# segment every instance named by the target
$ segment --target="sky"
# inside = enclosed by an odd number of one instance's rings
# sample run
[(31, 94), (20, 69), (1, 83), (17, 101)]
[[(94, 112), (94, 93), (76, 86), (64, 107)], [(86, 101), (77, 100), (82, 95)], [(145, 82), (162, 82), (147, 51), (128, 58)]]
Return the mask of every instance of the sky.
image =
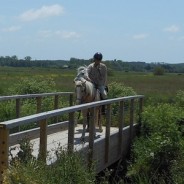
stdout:
[(148, 63), (154, 62), (175, 63), (184, 63), (184, 0), (92, 0), (94, 1), (86, 0), (0, 0), (0, 56), (12, 56), (16, 55), (19, 59), (24, 59), (27, 55), (33, 59), (64, 60), (68, 60), (72, 57), (82, 59), (89, 59), (93, 57), (94, 53), (99, 52), (103, 53), (103, 60), (107, 60), (138, 61), (142, 61)]

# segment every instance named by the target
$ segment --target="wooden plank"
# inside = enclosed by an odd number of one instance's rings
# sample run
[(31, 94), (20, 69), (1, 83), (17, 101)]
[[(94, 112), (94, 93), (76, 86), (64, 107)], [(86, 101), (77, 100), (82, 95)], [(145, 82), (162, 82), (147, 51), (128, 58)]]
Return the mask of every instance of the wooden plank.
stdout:
[[(59, 105), (59, 95), (55, 95), (54, 98), (54, 109), (58, 109)], [(57, 124), (58, 120), (58, 116), (57, 115), (54, 119), (54, 123), (55, 121)]]
[(130, 104), (130, 145), (132, 141), (132, 132), (133, 130), (132, 129), (134, 121), (134, 99), (131, 99)]
[[(104, 163), (105, 147), (105, 133), (106, 131), (104, 126), (103, 128), (105, 131), (103, 133), (97, 132), (97, 136), (94, 140), (93, 148), (93, 163), (95, 163), (96, 171), (98, 173), (115, 162), (121, 157), (122, 157), (126, 156), (127, 150), (128, 147), (129, 149), (129, 141), (130, 133), (129, 135), (130, 127), (131, 126), (128, 126), (123, 128), (123, 139), (122, 144), (123, 148), (122, 151), (122, 155), (119, 155), (118, 144), (119, 135), (119, 131), (117, 127), (111, 127), (111, 132), (109, 148), (109, 157), (108, 162)], [(53, 150), (56, 150), (58, 145), (60, 145), (63, 149), (67, 148), (68, 142), (68, 130), (49, 135), (47, 139), (47, 151), (49, 152), (49, 156), (51, 156), (52, 160), (48, 160), (47, 164), (54, 163), (52, 162), (56, 161), (56, 157), (53, 152)], [(83, 144), (79, 141), (82, 133), (78, 133), (82, 131), (82, 125), (78, 125), (75, 129), (74, 140), (75, 140), (74, 145), (74, 150), (76, 151), (80, 151), (82, 155), (86, 161), (86, 165), (88, 163), (88, 159), (89, 159), (88, 155), (89, 149), (89, 142), (88, 138), (84, 144)], [(33, 150), (34, 148), (34, 156), (37, 156), (39, 149), (39, 138), (31, 141), (34, 143)], [(137, 126), (137, 125), (133, 124), (133, 136), (134, 138)], [(89, 133), (86, 133), (86, 137), (88, 137)]]
[(9, 138), (9, 130), (2, 128), (0, 128), (0, 183), (2, 183), (3, 179), (2, 175), (4, 172), (4, 170), (8, 168), (8, 160), (9, 144), (8, 146)]
[(37, 113), (40, 113), (41, 111), (42, 97), (36, 97), (37, 107)]
[(105, 142), (105, 163), (108, 162), (109, 158), (109, 151), (110, 137), (110, 133), (111, 119), (111, 105), (109, 105), (111, 104), (107, 105), (107, 109), (106, 122), (106, 127)]
[(47, 120), (45, 119), (46, 120), (42, 120), (40, 123), (40, 148), (39, 153), (41, 157), (40, 158), (44, 161), (46, 162), (47, 146)]
[[(10, 134), (9, 146), (12, 146), (16, 144), (21, 140), (26, 137), (27, 138), (31, 140), (32, 139), (34, 139), (39, 138), (40, 134), (40, 128), (35, 128), (33, 129), (24, 131), (12, 134)], [(64, 130), (68, 129), (68, 121), (64, 121), (66, 122), (61, 122), (54, 124), (48, 125), (47, 130), (47, 135), (53, 134)]]
[(125, 118), (124, 115), (124, 104), (125, 106), (124, 101), (122, 101), (120, 102), (119, 111), (119, 141), (118, 139), (119, 144), (119, 148), (118, 148), (120, 156), (122, 153), (122, 146), (123, 132)]
[(68, 150), (71, 152), (73, 152), (74, 146), (74, 135), (75, 125), (74, 116), (74, 112), (70, 113), (69, 114), (69, 122), (68, 131), (69, 129), (68, 134)]
[(29, 98), (44, 97), (57, 95), (66, 96), (74, 95), (74, 92), (55, 92), (53, 93), (48, 93), (34, 94), (18, 95), (6, 96), (2, 96), (0, 97), (0, 101), (4, 101), (8, 100), (19, 99)]
[(141, 124), (142, 119), (142, 115), (141, 115), (143, 111), (143, 98), (140, 98), (139, 101), (139, 110), (138, 117), (139, 115), (138, 123)]
[(109, 104), (118, 102), (122, 100), (128, 100), (132, 99), (139, 98), (139, 96), (143, 97), (141, 96), (143, 95), (136, 95), (138, 96), (121, 97), (113, 99), (111, 99), (100, 101), (89, 103), (78, 105), (73, 106), (71, 107), (67, 107), (60, 109), (49, 111), (37, 114), (24, 117), (17, 119), (6, 121), (2, 123), (5, 127), (10, 129), (14, 127), (19, 126), (23, 124), (25, 125), (30, 123), (32, 122), (39, 121), (43, 119), (47, 119), (53, 117), (67, 113), (73, 112), (86, 109), (87, 108), (92, 108), (97, 107), (103, 105), (107, 105)]
[(98, 111), (94, 108), (91, 108), (90, 111), (89, 130), (89, 145), (88, 160), (88, 167), (91, 168), (92, 166), (93, 159), (94, 145), (95, 127), (95, 123), (97, 122), (95, 122), (97, 118), (96, 116), (97, 116), (96, 112)]

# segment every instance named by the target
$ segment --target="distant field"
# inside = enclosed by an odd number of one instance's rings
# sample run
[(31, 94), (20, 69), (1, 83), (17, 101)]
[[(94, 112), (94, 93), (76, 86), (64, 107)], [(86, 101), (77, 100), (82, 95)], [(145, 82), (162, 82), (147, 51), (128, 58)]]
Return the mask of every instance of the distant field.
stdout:
[[(148, 97), (160, 97), (158, 98), (164, 97), (171, 98), (176, 95), (177, 90), (184, 90), (184, 74), (166, 74), (162, 76), (155, 76), (151, 73), (140, 73), (112, 71), (110, 76), (108, 78), (109, 83), (113, 82), (117, 82), (125, 84), (125, 85), (133, 88), (138, 94), (142, 94)], [(57, 69), (51, 68), (26, 68), (4, 67), (0, 67), (0, 95), (9, 95), (7, 90), (11, 85), (15, 85), (21, 79), (28, 77), (37, 76), (52, 77), (56, 83), (56, 87), (58, 91), (74, 91), (73, 80), (76, 75), (76, 70)]]

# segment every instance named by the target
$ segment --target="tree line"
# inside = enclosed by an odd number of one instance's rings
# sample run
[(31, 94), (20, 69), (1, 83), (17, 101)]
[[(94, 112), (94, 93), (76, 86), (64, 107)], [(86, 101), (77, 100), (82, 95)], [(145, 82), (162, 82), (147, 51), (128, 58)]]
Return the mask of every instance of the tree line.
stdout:
[[(15, 55), (13, 56), (0, 56), (0, 66), (21, 67), (46, 67), (59, 68), (63, 68), (74, 69), (82, 65), (87, 65), (91, 63), (93, 59), (87, 59), (89, 60), (74, 58), (70, 58), (70, 60), (33, 60), (30, 56), (26, 56), (24, 59), (20, 59)], [(160, 68), (165, 71), (163, 72), (176, 73), (184, 73), (184, 63), (174, 64), (163, 63), (163, 62), (148, 63), (140, 61), (134, 61), (130, 62), (119, 60), (113, 59), (115, 60), (108, 60), (104, 61), (107, 66), (109, 70), (113, 70), (129, 72), (129, 71), (142, 72), (153, 72), (156, 68)]]

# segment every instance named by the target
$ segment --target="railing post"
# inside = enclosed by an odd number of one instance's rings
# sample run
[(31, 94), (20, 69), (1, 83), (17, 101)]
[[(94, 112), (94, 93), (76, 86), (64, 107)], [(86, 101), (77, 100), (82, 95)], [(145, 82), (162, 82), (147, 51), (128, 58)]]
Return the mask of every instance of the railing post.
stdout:
[(143, 98), (140, 98), (139, 101), (139, 110), (138, 117), (139, 115), (138, 123), (141, 124), (142, 119), (142, 115), (141, 115), (143, 111)]
[(124, 121), (125, 120), (124, 117), (124, 101), (122, 101), (120, 102), (119, 111), (119, 153), (121, 156), (122, 152), (122, 141), (123, 135)]
[(39, 149), (40, 147), (39, 153), (41, 157), (40, 158), (45, 162), (46, 162), (47, 146), (47, 121), (46, 119), (41, 121), (40, 122), (40, 145)]
[(72, 106), (73, 106), (73, 94), (70, 94), (69, 97), (69, 105)]
[(40, 97), (36, 97), (37, 107), (37, 113), (40, 113), (41, 112), (41, 108), (42, 98)]
[(16, 118), (19, 118), (20, 116), (20, 99), (16, 99)]
[(89, 125), (90, 125), (89, 128), (89, 148), (88, 167), (91, 168), (93, 160), (94, 144), (95, 128), (95, 119), (96, 121), (95, 113), (96, 109), (93, 107), (94, 108), (90, 108), (90, 118), (89, 122), (90, 120)]
[(4, 172), (4, 170), (8, 168), (8, 160), (9, 144), (9, 130), (6, 129), (2, 127), (0, 127), (0, 184), (4, 183), (3, 182), (3, 176), (2, 176)]
[(106, 122), (106, 126), (105, 139), (105, 163), (108, 163), (109, 159), (109, 154), (110, 140), (110, 133), (111, 119), (111, 106), (109, 103), (107, 106)]
[(74, 112), (70, 112), (72, 113), (69, 113), (69, 117), (68, 132), (68, 150), (69, 152), (73, 152), (74, 148), (74, 135), (75, 125), (74, 116)]
[(131, 145), (133, 134), (133, 130), (134, 116), (134, 99), (131, 99), (130, 104), (130, 143)]
[[(19, 118), (20, 116), (20, 99), (16, 99), (16, 118)], [(16, 126), (14, 130), (19, 132), (20, 130), (20, 126), (17, 127)]]
[[(59, 98), (59, 95), (55, 95), (54, 98), (54, 109), (58, 109), (58, 108), (59, 100), (58, 102)], [(55, 123), (59, 122), (58, 121), (58, 116), (54, 118)]]

